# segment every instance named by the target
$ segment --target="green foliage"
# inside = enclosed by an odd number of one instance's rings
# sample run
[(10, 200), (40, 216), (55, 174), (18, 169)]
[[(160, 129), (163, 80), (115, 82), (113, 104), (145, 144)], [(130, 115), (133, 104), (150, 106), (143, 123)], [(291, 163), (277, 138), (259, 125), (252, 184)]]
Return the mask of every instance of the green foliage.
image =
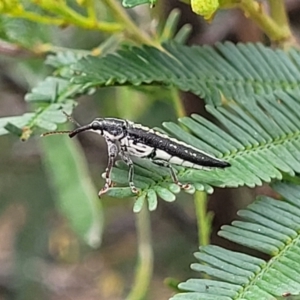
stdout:
[[(170, 123), (163, 124), (168, 132), (178, 138), (196, 147), (229, 161), (233, 166), (224, 170), (214, 170), (210, 172), (178, 168), (180, 181), (193, 183), (196, 189), (211, 191), (211, 186), (230, 187), (245, 185), (252, 187), (276, 179), (281, 179), (284, 172), (293, 175), (300, 170), (298, 161), (299, 155), (298, 135), (299, 115), (292, 107), (298, 107), (299, 90), (297, 86), (300, 78), (299, 65), (299, 53), (294, 50), (287, 54), (280, 50), (274, 51), (261, 45), (247, 45), (219, 44), (214, 47), (189, 47), (171, 43), (163, 45), (168, 52), (162, 52), (154, 48), (148, 47), (124, 49), (103, 58), (87, 56), (71, 67), (76, 72), (72, 82), (89, 87), (93, 86), (156, 84), (168, 86), (173, 85), (183, 90), (191, 91), (205, 98), (206, 103), (221, 105), (218, 109), (210, 105), (206, 108), (226, 129), (222, 130), (202, 117), (194, 115), (190, 118), (183, 118), (179, 121), (191, 132), (188, 133), (176, 124)], [(142, 165), (147, 162), (137, 160), (137, 164), (135, 180), (137, 186), (142, 189), (141, 200), (147, 195), (160, 192), (164, 195), (162, 199), (171, 201), (175, 198), (169, 187), (171, 180), (169, 175), (163, 172), (162, 168), (156, 166)], [(127, 172), (115, 169), (113, 175), (114, 181), (127, 185)], [(109, 191), (109, 195), (123, 197), (131, 195), (129, 188), (116, 188)], [(156, 200), (150, 200), (152, 210), (156, 207)], [(143, 201), (138, 199), (135, 209), (137, 211)], [(126, 164), (118, 167), (127, 170)], [(170, 191), (161, 192), (161, 187)], [(151, 170), (151, 173), (145, 174), (145, 170)]]
[(1, 28), (3, 32), (2, 38), (6, 40), (15, 42), (17, 45), (21, 45), (27, 48), (33, 48), (47, 41), (51, 38), (51, 32), (49, 26), (43, 25), (38, 26), (33, 22), (28, 20), (20, 19), (14, 19), (8, 16), (0, 15)]
[(71, 64), (75, 62), (84, 55), (71, 52), (65, 51), (67, 52), (60, 52), (55, 55), (48, 56), (46, 63), (56, 68), (56, 74), (61, 77), (48, 76), (44, 81), (39, 82), (37, 86), (33, 88), (31, 92), (26, 95), (25, 100), (37, 109), (31, 113), (25, 113), (24, 115), (11, 117), (0, 118), (0, 135), (6, 134), (10, 127), (6, 128), (6, 124), (10, 123), (20, 128), (27, 128), (27, 130), (33, 130), (37, 128), (40, 128), (51, 131), (57, 129), (57, 125), (66, 122), (67, 120), (66, 116), (61, 112), (64, 111), (70, 115), (76, 104), (74, 98), (82, 94), (93, 93), (92, 89), (87, 90), (80, 85), (76, 84), (69, 84), (70, 72), (68, 68)]
[(105, 86), (130, 85), (137, 86), (142, 84), (147, 85), (174, 86), (183, 91), (189, 91), (205, 99), (208, 104), (221, 105), (222, 95), (226, 98), (243, 99), (256, 95), (261, 96), (266, 96), (276, 91), (287, 91), (297, 89), (300, 81), (300, 52), (292, 49), (288, 54), (280, 50), (273, 50), (260, 44), (243, 44), (233, 45), (232, 43), (218, 44), (214, 47), (205, 46), (201, 47), (197, 46), (188, 47), (171, 42), (164, 44), (165, 52), (146, 46), (120, 50), (105, 57), (97, 57), (87, 56), (72, 67), (76, 72), (72, 82), (89, 86)]
[(71, 113), (75, 104), (74, 100), (69, 99), (69, 95), (72, 94), (77, 93), (76, 86), (73, 90), (67, 83), (67, 80), (53, 77), (48, 77), (45, 81), (40, 83), (32, 92), (25, 97), (27, 101), (38, 105), (38, 107), (34, 113), (26, 113), (21, 116), (0, 118), (0, 134), (6, 134), (9, 128), (5, 127), (7, 123), (11, 123), (16, 126), (32, 130), (38, 127), (48, 130), (55, 130), (58, 124), (66, 122), (67, 118), (62, 114), (62, 110), (68, 113)]
[[(300, 124), (299, 104), (300, 92), (296, 85), (300, 75), (297, 62), (300, 58), (298, 52), (293, 51), (288, 55), (281, 51), (274, 52), (261, 45), (218, 45), (216, 49), (205, 47), (188, 47), (171, 43), (164, 45), (171, 55), (149, 47), (125, 49), (115, 54), (110, 54), (103, 58), (87, 56), (82, 53), (61, 52), (47, 59), (48, 64), (56, 68), (57, 77), (48, 77), (26, 96), (26, 100), (38, 104), (40, 108), (32, 115), (27, 114), (17, 119), (6, 119), (1, 121), (3, 125), (7, 122), (17, 126), (20, 124), (31, 129), (39, 127), (54, 131), (57, 124), (65, 121), (65, 117), (59, 110), (70, 112), (74, 103), (74, 98), (89, 91), (97, 85), (128, 84), (138, 85), (147, 82), (153, 84), (153, 78), (160, 79), (163, 84), (174, 84), (204, 95), (209, 103), (217, 103), (221, 106), (206, 105), (207, 111), (219, 121), (219, 126), (198, 115), (179, 119), (181, 126), (170, 122), (163, 124), (167, 133), (193, 146), (230, 162), (232, 166), (223, 170), (206, 171), (177, 167), (179, 179), (192, 184), (192, 188), (186, 192), (192, 193), (196, 190), (212, 192), (212, 186), (223, 187), (235, 187), (244, 185), (251, 187), (276, 179), (280, 180), (285, 173), (294, 176), (296, 172), (300, 172), (299, 128)], [(139, 211), (146, 198), (151, 211), (157, 207), (157, 195), (165, 201), (174, 201), (176, 192), (167, 169), (154, 165), (148, 161), (136, 159), (134, 183), (142, 190), (137, 200), (134, 210)], [(127, 197), (132, 195), (128, 186), (128, 170), (126, 164), (120, 162), (113, 171), (112, 180), (127, 187), (112, 188), (107, 194), (114, 197)], [(268, 60), (258, 68), (257, 61), (270, 55), (271, 51), (274, 60)], [(182, 57), (183, 53), (194, 65), (193, 69)], [(210, 63), (215, 62), (209, 69), (203, 59)], [(255, 72), (251, 65), (257, 65)], [(223, 96), (218, 92), (217, 88), (221, 89)], [(275, 72), (280, 69), (280, 75)], [(284, 68), (281, 61), (285, 62)]]
[[(25, 113), (25, 114), (21, 116), (17, 116), (7, 117), (0, 118), (0, 135), (3, 135), (8, 133), (9, 126), (7, 129), (5, 129), (7, 125), (8, 124), (12, 124), (12, 125), (17, 127), (18, 128), (22, 128), (26, 126), (34, 116), (34, 113)], [(12, 129), (12, 133), (15, 133), (14, 129), (13, 131)], [(19, 133), (23, 131), (21, 130), (20, 130)]]
[[(92, 30), (92, 29), (111, 33), (120, 32), (122, 28), (121, 24), (111, 22), (110, 23), (97, 19), (96, 7), (94, 1), (85, 1), (79, 2), (75, 1), (53, 0), (27, 1), (28, 0), (6, 0), (1, 2), (0, 12), (3, 18), (11, 22), (12, 27), (17, 26), (22, 23), (27, 26), (20, 27), (20, 40), (16, 39), (14, 35), (18, 31), (13, 28), (13, 35), (9, 35), (10, 28), (5, 28), (8, 32), (6, 37), (32, 50), (36, 44), (38, 38), (43, 36), (43, 31), (48, 25), (57, 26), (62, 26), (75, 25), (79, 27)], [(27, 35), (28, 31), (26, 27), (30, 27), (37, 34)], [(30, 45), (30, 41), (36, 42)], [(21, 33), (25, 31), (24, 37)]]
[(45, 137), (42, 141), (43, 154), (42, 158), (55, 194), (56, 203), (69, 221), (71, 226), (87, 244), (93, 247), (99, 246), (102, 234), (103, 218), (101, 207), (101, 203), (98, 202), (97, 192), (91, 182), (85, 166), (84, 156), (78, 145), (74, 145), (68, 137), (64, 136)]
[(299, 264), (300, 194), (300, 189), (299, 185), (284, 183), (277, 183), (273, 185), (274, 190), (282, 196), (281, 200), (276, 200), (269, 197), (261, 196), (246, 209), (239, 211), (238, 215), (242, 217), (243, 221), (233, 221), (231, 226), (225, 225), (219, 233), (220, 236), (240, 244), (268, 254), (273, 258), (267, 261), (245, 254), (231, 251), (212, 245), (200, 247), (200, 252), (195, 253), (195, 256), (200, 263), (195, 263), (190, 266), (195, 271), (207, 274), (213, 279), (191, 279), (179, 284), (179, 288), (183, 291), (170, 299), (175, 300), (185, 300), (218, 299), (222, 300), (239, 299), (263, 299), (274, 300), (282, 296), (290, 294), (295, 296), (299, 295), (300, 285)]

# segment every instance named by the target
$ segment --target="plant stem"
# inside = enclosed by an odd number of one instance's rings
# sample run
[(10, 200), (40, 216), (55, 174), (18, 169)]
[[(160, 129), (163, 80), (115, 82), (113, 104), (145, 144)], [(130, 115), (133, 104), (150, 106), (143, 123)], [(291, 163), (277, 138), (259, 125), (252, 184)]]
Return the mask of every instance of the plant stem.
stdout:
[(286, 13), (285, 2), (283, 1), (273, 0), (269, 0), (270, 14), (271, 18), (276, 22), (278, 26), (287, 27), (289, 30), (289, 23), (288, 18)]
[(88, 18), (96, 24), (97, 22), (97, 18), (95, 4), (95, 0), (87, 0), (86, 3)]
[(135, 24), (128, 15), (125, 10), (117, 0), (102, 0), (107, 5), (114, 15), (115, 19), (119, 21), (119, 23), (105, 22), (98, 22), (96, 16), (94, 9), (95, 9), (94, 0), (88, 0), (87, 7), (88, 18), (76, 12), (65, 3), (61, 1), (44, 1), (32, 0), (34, 4), (51, 13), (58, 16), (58, 18), (54, 18), (43, 16), (30, 12), (22, 10), (10, 12), (6, 14), (12, 17), (17, 17), (40, 23), (51, 24), (59, 26), (73, 24), (86, 29), (96, 29), (105, 32), (111, 33), (125, 31), (129, 38), (139, 44), (145, 44), (150, 45), (159, 49), (165, 51), (158, 41), (153, 40)]
[(177, 88), (171, 88), (171, 95), (174, 106), (174, 110), (175, 108), (177, 118), (180, 118), (185, 116), (185, 111), (184, 107), (182, 103), (182, 101)]
[[(264, 12), (261, 5), (255, 1), (251, 0), (240, 0), (236, 5), (244, 11), (246, 15), (256, 22), (256, 23), (269, 37), (272, 41), (276, 41), (278, 42), (283, 40), (287, 40), (291, 38), (291, 32), (288, 26), (280, 26), (270, 17)], [(281, 0), (273, 0), (279, 2), (284, 2)]]
[(119, 24), (115, 23), (103, 22), (98, 22), (93, 18), (87, 18), (78, 13), (69, 7), (67, 4), (59, 2), (60, 3), (52, 2), (44, 2), (46, 3), (40, 2), (39, 6), (46, 10), (58, 15), (64, 20), (65, 24), (73, 24), (83, 28), (92, 29), (97, 29), (101, 31), (106, 32), (112, 33), (121, 31), (124, 28)]
[(92, 29), (97, 29), (101, 31), (111, 33), (119, 32), (124, 28), (120, 24), (116, 23), (108, 22), (98, 22), (93, 19), (86, 18), (77, 13), (65, 5), (61, 5), (59, 9), (51, 7), (40, 5), (44, 9), (52, 12), (60, 16), (57, 18), (45, 16), (40, 15), (33, 12), (25, 11), (26, 10), (19, 11), (15, 11), (6, 13), (6, 15), (12, 17), (25, 19), (34, 22), (43, 24), (60, 26), (72, 24), (76, 25), (83, 28)]
[(263, 5), (253, 0), (222, 0), (221, 7), (226, 9), (231, 8), (237, 7), (244, 11), (245, 15), (253, 20), (272, 41), (278, 42), (288, 40), (294, 40), (292, 34), (288, 25), (288, 22), (284, 5), (284, 1), (278, 0), (269, 0), (271, 13), (271, 18), (263, 9)]
[(292, 176), (286, 173), (284, 173), (283, 176), (283, 180), (289, 182), (299, 185), (300, 185), (300, 177), (298, 176)]
[(140, 44), (146, 44), (151, 45), (162, 50), (163, 49), (159, 43), (151, 39), (146, 33), (141, 31), (138, 27), (130, 18), (123, 8), (120, 3), (115, 0), (103, 0), (103, 1), (110, 9), (114, 15), (115, 19), (117, 20), (124, 25), (124, 27), (129, 37), (130, 37), (136, 42)]
[(11, 17), (15, 17), (19, 18), (26, 19), (33, 22), (51, 25), (55, 25), (60, 26), (66, 23), (65, 22), (63, 19), (57, 18), (53, 18), (40, 15), (32, 12), (24, 11), (19, 11), (21, 12), (17, 12), (7, 13), (5, 14)]
[(196, 210), (196, 214), (198, 230), (198, 235), (199, 245), (204, 246), (204, 245), (208, 245), (210, 242), (211, 222), (211, 218), (209, 214), (207, 214), (207, 194), (204, 192), (200, 191), (196, 191), (194, 197), (195, 206)]
[(136, 269), (136, 273), (134, 282), (133, 287), (126, 300), (142, 300), (146, 296), (152, 275), (153, 265), (153, 254), (151, 240), (151, 231), (150, 214), (145, 204), (140, 213), (136, 213), (136, 222), (138, 245), (138, 263)]

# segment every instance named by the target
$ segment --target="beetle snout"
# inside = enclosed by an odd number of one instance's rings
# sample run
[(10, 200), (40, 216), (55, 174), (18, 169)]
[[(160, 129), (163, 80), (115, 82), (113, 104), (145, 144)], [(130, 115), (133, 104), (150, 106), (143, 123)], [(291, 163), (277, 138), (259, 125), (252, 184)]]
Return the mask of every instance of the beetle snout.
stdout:
[(81, 132), (87, 131), (92, 129), (92, 125), (90, 123), (89, 125), (85, 125), (77, 128), (72, 131), (69, 133), (69, 137), (72, 138), (76, 135)]

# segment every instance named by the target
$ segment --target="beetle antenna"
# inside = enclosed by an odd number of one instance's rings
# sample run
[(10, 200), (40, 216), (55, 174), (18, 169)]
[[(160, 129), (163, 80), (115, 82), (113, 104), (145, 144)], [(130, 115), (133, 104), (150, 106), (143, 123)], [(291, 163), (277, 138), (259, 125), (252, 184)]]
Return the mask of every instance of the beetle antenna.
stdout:
[(44, 137), (49, 135), (62, 134), (68, 134), (72, 131), (69, 130), (65, 130), (67, 131), (52, 131), (41, 134), (41, 137)]
[(79, 128), (81, 126), (72, 116), (68, 114), (64, 111), (61, 112), (67, 117), (67, 118), (70, 122), (78, 126)]

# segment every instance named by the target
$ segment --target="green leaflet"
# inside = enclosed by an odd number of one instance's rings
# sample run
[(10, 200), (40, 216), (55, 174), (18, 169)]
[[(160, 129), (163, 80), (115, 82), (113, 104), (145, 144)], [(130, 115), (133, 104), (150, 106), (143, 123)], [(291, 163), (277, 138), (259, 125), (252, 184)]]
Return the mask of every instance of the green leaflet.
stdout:
[[(69, 100), (64, 103), (59, 104), (57, 103), (50, 103), (46, 106), (39, 109), (34, 113), (25, 113), (24, 115), (18, 116), (0, 118), (0, 135), (7, 134), (10, 127), (7, 127), (7, 124), (11, 123), (14, 126), (19, 128), (22, 133), (22, 128), (27, 128), (27, 130), (31, 130), (37, 127), (50, 131), (57, 130), (57, 124), (60, 124), (66, 122), (67, 118), (62, 112), (63, 110), (67, 113), (71, 112), (76, 102)], [(16, 133), (16, 131), (12, 132), (10, 133)]]
[(10, 123), (19, 128), (21, 128), (23, 127), (33, 118), (34, 114), (32, 113), (25, 113), (24, 115), (20, 116), (16, 116), (6, 117), (0, 118), (0, 135), (3, 135), (8, 133), (8, 130), (4, 127), (6, 127), (6, 125)]
[[(192, 269), (209, 274), (213, 279), (189, 279), (185, 282), (179, 284), (179, 288), (184, 292), (173, 296), (171, 300), (212, 299), (236, 300), (249, 299), (271, 300), (282, 299), (298, 299), (300, 289), (300, 255), (299, 246), (300, 242), (299, 229), (300, 207), (300, 186), (281, 182), (273, 185), (274, 190), (282, 195), (286, 199), (281, 201), (266, 197), (260, 197), (245, 210), (242, 221), (235, 221), (229, 226), (223, 226), (219, 234), (224, 237), (238, 243), (272, 255), (272, 259), (268, 262), (249, 255), (224, 249), (220, 247), (211, 245), (200, 248), (200, 252), (196, 252), (195, 256), (199, 262), (192, 265)], [(276, 216), (276, 220), (271, 219)]]

